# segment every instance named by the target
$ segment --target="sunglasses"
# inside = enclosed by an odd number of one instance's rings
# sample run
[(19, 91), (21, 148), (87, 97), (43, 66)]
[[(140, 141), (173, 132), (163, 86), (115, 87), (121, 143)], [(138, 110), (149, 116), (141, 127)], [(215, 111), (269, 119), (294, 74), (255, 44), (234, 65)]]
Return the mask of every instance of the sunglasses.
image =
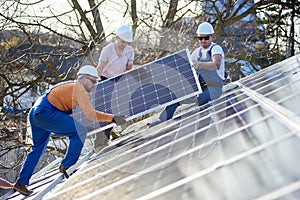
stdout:
[(209, 40), (210, 36), (206, 36), (202, 37), (198, 37), (198, 38), (201, 42), (204, 38), (204, 40)]
[(97, 82), (97, 80), (86, 77), (86, 78), (92, 82), (94, 84), (98, 83)]

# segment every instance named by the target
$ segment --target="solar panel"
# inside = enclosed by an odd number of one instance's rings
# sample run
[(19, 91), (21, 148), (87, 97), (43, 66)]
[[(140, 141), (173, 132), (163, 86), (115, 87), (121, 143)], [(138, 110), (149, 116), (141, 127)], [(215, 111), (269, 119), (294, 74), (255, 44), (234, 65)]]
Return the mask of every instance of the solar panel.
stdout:
[[(91, 96), (92, 102), (97, 110), (108, 113), (112, 113), (116, 115), (127, 115), (129, 120), (169, 104), (194, 96), (202, 92), (198, 81), (197, 76), (190, 63), (190, 56), (188, 50), (182, 50), (175, 53), (155, 61), (129, 71), (110, 79), (101, 82), (97, 84), (95, 90), (92, 91)], [(92, 129), (97, 129), (110, 124), (104, 122), (100, 123), (96, 123), (89, 120), (83, 115), (79, 108), (76, 108), (74, 112), (74, 117)]]

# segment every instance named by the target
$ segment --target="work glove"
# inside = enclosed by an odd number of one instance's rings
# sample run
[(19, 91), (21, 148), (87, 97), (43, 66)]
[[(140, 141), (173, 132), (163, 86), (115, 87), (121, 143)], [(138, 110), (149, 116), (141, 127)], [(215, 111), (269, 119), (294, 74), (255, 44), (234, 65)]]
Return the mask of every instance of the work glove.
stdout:
[(114, 116), (112, 120), (112, 122), (116, 123), (117, 125), (121, 125), (125, 123), (127, 121), (125, 120), (127, 116), (125, 115), (120, 115), (118, 116)]

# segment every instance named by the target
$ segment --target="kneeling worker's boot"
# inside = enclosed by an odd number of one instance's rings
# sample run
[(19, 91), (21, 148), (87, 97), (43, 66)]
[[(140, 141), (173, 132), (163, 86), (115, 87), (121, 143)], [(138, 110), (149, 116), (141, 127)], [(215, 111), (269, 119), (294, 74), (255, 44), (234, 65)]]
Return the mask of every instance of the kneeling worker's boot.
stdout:
[(15, 183), (13, 188), (16, 190), (21, 194), (27, 196), (33, 193), (33, 190), (28, 189), (26, 186), (17, 182)]
[(66, 177), (64, 178), (67, 178), (68, 180), (69, 176), (67, 172), (67, 168), (66, 168), (61, 164), (59, 167), (59, 172), (64, 173), (62, 174)]

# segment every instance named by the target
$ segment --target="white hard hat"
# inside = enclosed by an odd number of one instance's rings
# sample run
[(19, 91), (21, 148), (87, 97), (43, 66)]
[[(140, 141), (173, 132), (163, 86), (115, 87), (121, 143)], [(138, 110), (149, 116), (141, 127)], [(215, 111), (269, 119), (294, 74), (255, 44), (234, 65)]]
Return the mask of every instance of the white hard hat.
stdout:
[(129, 26), (125, 25), (124, 25), (120, 26), (120, 27), (116, 29), (115, 34), (121, 38), (123, 40), (127, 42), (132, 42), (133, 40), (133, 34)]
[(97, 70), (94, 66), (90, 65), (86, 65), (82, 67), (81, 67), (78, 72), (77, 74), (78, 76), (81, 75), (89, 75), (94, 77), (99, 78)]
[(199, 34), (213, 34), (215, 33), (213, 27), (210, 23), (206, 22), (204, 22), (199, 25), (196, 33)]

